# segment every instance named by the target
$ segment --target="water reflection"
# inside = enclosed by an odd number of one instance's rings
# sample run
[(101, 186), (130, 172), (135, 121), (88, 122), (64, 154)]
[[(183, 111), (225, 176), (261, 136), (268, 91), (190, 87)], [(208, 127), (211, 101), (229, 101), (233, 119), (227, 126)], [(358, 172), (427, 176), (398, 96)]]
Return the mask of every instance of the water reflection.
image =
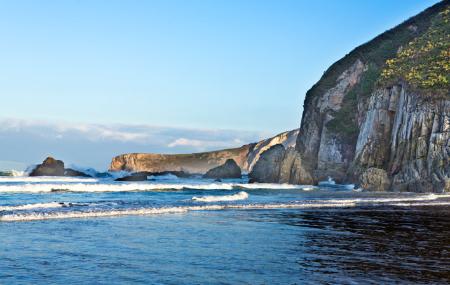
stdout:
[(345, 283), (353, 281), (366, 283), (375, 282), (387, 282), (446, 283), (450, 282), (450, 208), (433, 208), (414, 210), (405, 210), (389, 208), (375, 210), (371, 209), (316, 211), (280, 211), (275, 214), (269, 214), (274, 219), (284, 224), (302, 228), (296, 249), (298, 253), (298, 263), (302, 276), (309, 276), (315, 280), (328, 282)]

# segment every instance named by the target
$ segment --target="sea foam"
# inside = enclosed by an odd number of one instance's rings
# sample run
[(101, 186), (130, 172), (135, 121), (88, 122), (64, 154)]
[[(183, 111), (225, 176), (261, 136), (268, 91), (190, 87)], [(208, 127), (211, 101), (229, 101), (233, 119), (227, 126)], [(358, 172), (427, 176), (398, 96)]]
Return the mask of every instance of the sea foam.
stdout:
[(207, 196), (197, 197), (195, 196), (191, 199), (198, 202), (214, 202), (231, 201), (235, 201), (248, 199), (249, 196), (247, 192), (242, 191), (233, 195), (229, 195), (211, 196)]
[(14, 205), (0, 206), (0, 211), (6, 211), (23, 210), (38, 209), (51, 208), (55, 208), (64, 207), (64, 203), (55, 202), (51, 202), (49, 203), (38, 203), (30, 204), (18, 205)]
[[(287, 203), (247, 204), (231, 204), (226, 205), (220, 204), (210, 205), (188, 206), (149, 208), (125, 209), (95, 210), (90, 211), (38, 212), (29, 212), (0, 215), (0, 222), (27, 221), (78, 218), (87, 218), (108, 217), (121, 216), (144, 215), (183, 213), (195, 211), (245, 210), (259, 210), (282, 209), (303, 209), (308, 210), (332, 208), (351, 208), (359, 206), (377, 207), (382, 206), (406, 207), (425, 206), (450, 206), (450, 201), (434, 201), (443, 198), (448, 198), (450, 195), (439, 195), (431, 194), (418, 197), (383, 199), (339, 199), (298, 201)], [(227, 195), (230, 197), (236, 195)], [(208, 196), (211, 197), (219, 197), (217, 196)], [(400, 203), (398, 201), (406, 201)]]
[[(6, 180), (0, 179), (0, 192), (7, 193), (46, 193), (58, 191), (77, 192), (113, 192), (136, 191), (174, 190), (223, 190), (268, 189), (273, 189), (312, 190), (311, 186), (279, 184), (271, 184), (257, 183), (253, 184), (231, 183), (174, 183), (126, 182), (100, 182), (96, 179), (82, 178), (76, 179), (75, 177), (65, 181), (57, 181), (62, 183), (58, 183), (51, 179), (56, 178), (46, 178), (32, 181), (33, 177), (28, 177), (32, 180), (26, 179), (26, 183), (1, 183)], [(11, 179), (6, 182), (17, 182)], [(41, 182), (39, 183), (32, 183), (34, 182)]]

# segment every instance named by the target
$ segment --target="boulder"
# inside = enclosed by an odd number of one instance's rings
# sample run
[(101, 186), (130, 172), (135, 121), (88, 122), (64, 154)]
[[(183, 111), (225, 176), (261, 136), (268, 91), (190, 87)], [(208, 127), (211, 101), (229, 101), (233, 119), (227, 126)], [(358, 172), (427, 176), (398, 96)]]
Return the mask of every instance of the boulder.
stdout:
[(64, 162), (60, 160), (57, 160), (52, 157), (47, 157), (43, 162), (42, 164), (37, 165), (29, 175), (30, 176), (64, 176), (65, 172), (64, 166)]
[(241, 169), (233, 159), (229, 159), (222, 165), (211, 169), (202, 177), (207, 178), (217, 179), (232, 178), (241, 178)]
[(77, 177), (92, 177), (92, 176), (80, 171), (75, 170), (70, 168), (66, 168), (64, 172), (64, 176)]
[(360, 176), (359, 178), (360, 182), (360, 186), (365, 190), (374, 191), (384, 191), (388, 190), (390, 186), (390, 182), (386, 171), (382, 169), (376, 168), (369, 168), (363, 172)]
[(131, 175), (115, 179), (115, 181), (147, 181), (147, 176), (146, 174), (138, 173), (134, 173), (136, 174), (131, 174)]

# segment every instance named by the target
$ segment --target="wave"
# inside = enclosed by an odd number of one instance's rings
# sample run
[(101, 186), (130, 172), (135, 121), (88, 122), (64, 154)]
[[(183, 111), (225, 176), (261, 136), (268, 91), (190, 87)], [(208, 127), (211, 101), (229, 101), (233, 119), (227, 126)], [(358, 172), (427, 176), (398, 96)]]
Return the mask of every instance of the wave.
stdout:
[(22, 177), (27, 175), (28, 174), (24, 171), (14, 170), (14, 169), (12, 170), (0, 171), (0, 177)]
[[(349, 199), (337, 200), (339, 199), (317, 201), (313, 200), (299, 202), (285, 203), (253, 204), (235, 205), (237, 204), (227, 205), (213, 205), (191, 206), (168, 207), (152, 208), (124, 209), (98, 210), (90, 211), (77, 211), (30, 213), (18, 213), (14, 214), (0, 215), (0, 222), (30, 221), (59, 219), (82, 218), (93, 218), (104, 217), (125, 216), (148, 215), (166, 214), (183, 213), (195, 211), (208, 211), (233, 210), (260, 210), (283, 209), (306, 209), (311, 210), (315, 209), (338, 208), (351, 208), (361, 206), (361, 202), (365, 206), (370, 206), (374, 207), (381, 206), (398, 206), (402, 207), (429, 206), (450, 206), (450, 201), (434, 201), (426, 203), (427, 196), (424, 200), (408, 200), (411, 201), (418, 201), (420, 202), (398, 203), (399, 199), (390, 199), (395, 203), (386, 203), (385, 198), (381, 204), (380, 199), (376, 200), (370, 199)], [(446, 195), (433, 197), (434, 194), (427, 195), (430, 200), (435, 200), (444, 197), (449, 197), (450, 195)]]
[[(309, 190), (318, 189), (311, 186), (280, 184), (270, 184), (258, 183), (252, 184), (230, 183), (194, 183), (190, 184), (180, 183), (172, 183), (126, 182), (107, 182), (99, 183), (99, 179), (85, 178), (63, 178), (64, 180), (58, 182), (71, 182), (69, 183), (50, 183), (0, 184), (0, 193), (46, 193), (59, 191), (76, 192), (113, 192), (136, 191), (171, 190), (237, 190), (276, 189)], [(27, 177), (27, 182), (56, 182), (51, 179), (59, 179), (55, 177), (38, 178), (36, 181), (34, 177)], [(0, 182), (16, 182), (14, 179), (4, 180), (0, 177)]]
[(121, 210), (104, 210), (84, 212), (77, 211), (67, 212), (26, 213), (22, 214), (11, 214), (0, 216), (0, 222), (27, 221), (77, 218), (93, 218), (104, 217), (125, 216), (148, 215), (163, 214), (184, 213), (194, 211), (214, 211), (230, 209), (255, 210), (260, 209), (305, 208), (322, 208), (349, 207), (354, 206), (354, 203), (340, 203), (334, 204), (328, 203), (306, 204), (300, 203), (302, 204), (259, 204), (237, 205), (219, 205), (197, 206), (164, 207), (160, 208), (145, 208)]
[(69, 203), (57, 202), (51, 202), (49, 203), (36, 203), (32, 204), (16, 205), (0, 206), (0, 211), (5, 211), (24, 210), (36, 209), (53, 208), (57, 208), (70, 206), (70, 204)]
[(198, 197), (195, 196), (191, 199), (198, 202), (214, 202), (231, 201), (246, 200), (249, 196), (247, 192), (242, 191), (233, 195), (210, 196), (206, 196)]
[[(39, 177), (19, 176), (3, 176), (5, 177), (0, 177), (0, 183), (5, 183), (11, 182), (20, 183), (30, 183), (35, 182), (33, 183), (50, 182), (56, 183), (77, 182), (98, 182), (99, 180), (100, 179), (92, 178), (71, 177), (55, 176), (43, 176)], [(0, 184), (0, 187), (5, 186), (9, 186), (7, 185), (2, 185)], [(38, 185), (40, 184), (35, 184)]]

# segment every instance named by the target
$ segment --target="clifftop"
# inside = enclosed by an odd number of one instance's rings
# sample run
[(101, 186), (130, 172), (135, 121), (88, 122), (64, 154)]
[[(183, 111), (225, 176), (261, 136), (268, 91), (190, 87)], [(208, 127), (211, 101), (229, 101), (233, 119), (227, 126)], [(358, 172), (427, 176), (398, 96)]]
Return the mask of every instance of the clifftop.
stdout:
[(163, 154), (141, 153), (122, 154), (113, 158), (110, 167), (110, 171), (117, 171), (124, 170), (132, 172), (148, 171), (151, 172), (177, 171), (183, 171), (189, 173), (194, 173), (203, 174), (212, 168), (217, 167), (223, 164), (229, 159), (233, 159), (242, 170), (246, 172), (250, 170), (258, 159), (261, 153), (275, 144), (282, 144), (286, 147), (294, 147), (298, 133), (298, 129), (291, 131), (282, 133), (268, 139), (263, 140), (257, 143), (249, 144), (240, 147), (215, 151), (189, 154)]

